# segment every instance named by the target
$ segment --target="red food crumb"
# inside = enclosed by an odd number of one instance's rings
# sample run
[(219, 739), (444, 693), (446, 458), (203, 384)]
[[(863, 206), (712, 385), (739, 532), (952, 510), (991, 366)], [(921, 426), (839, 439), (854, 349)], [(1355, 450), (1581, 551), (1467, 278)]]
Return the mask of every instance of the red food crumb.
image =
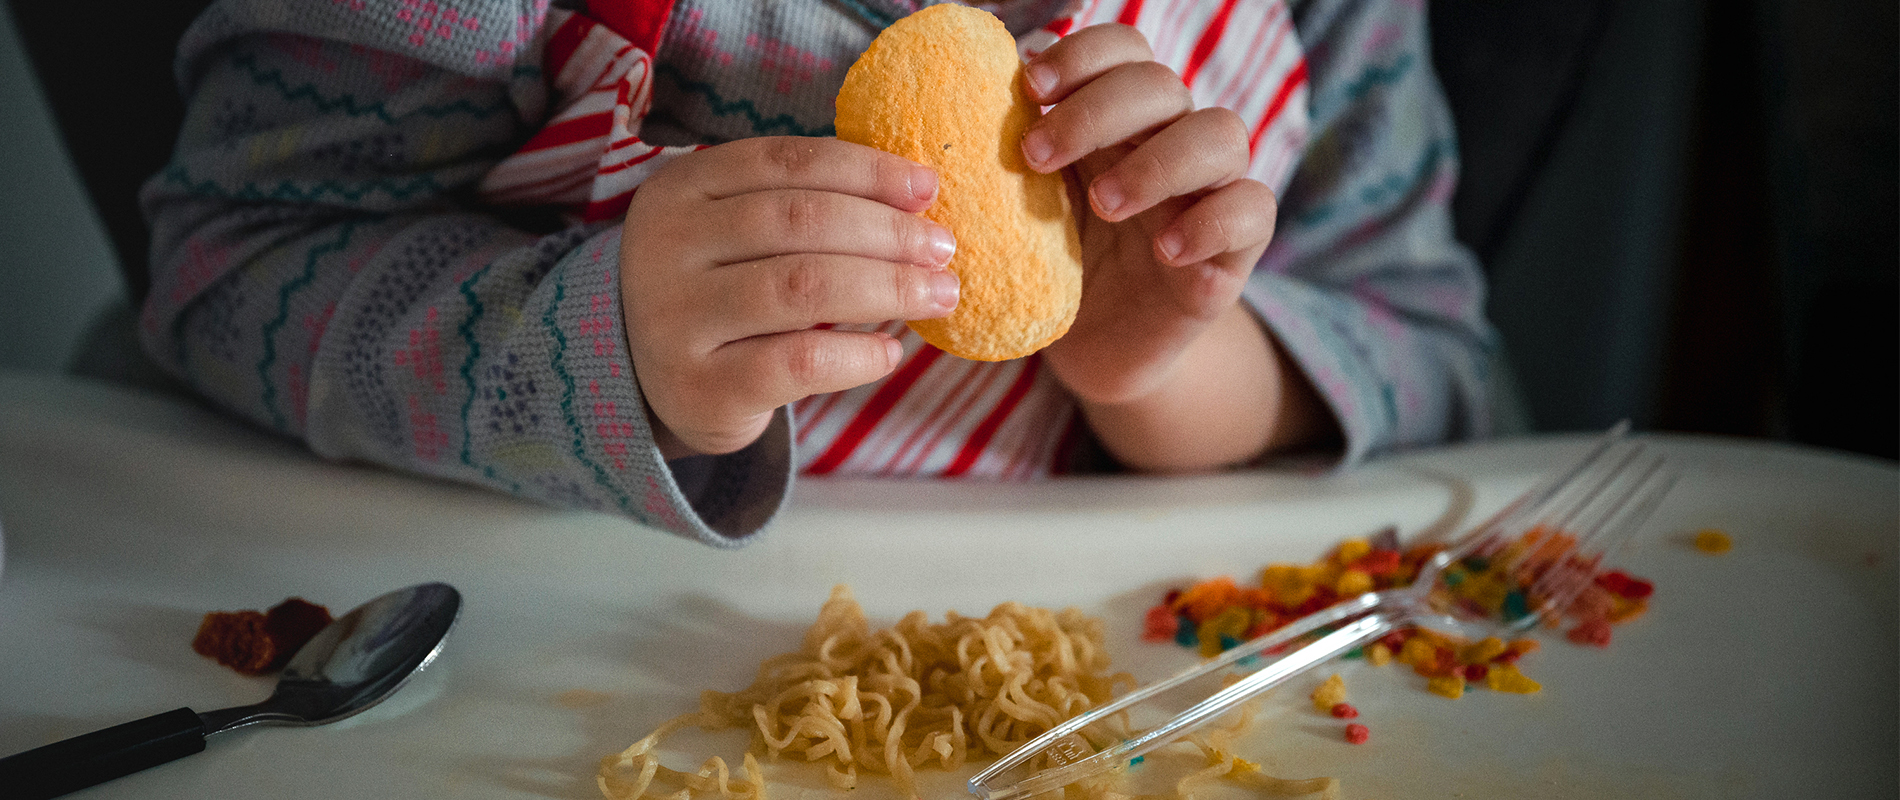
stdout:
[(291, 598), (266, 611), (211, 612), (205, 615), (191, 645), (194, 651), (242, 674), (261, 675), (280, 669), (292, 655), (333, 619), (326, 608), (297, 598)]
[(1484, 680), (1488, 674), (1489, 670), (1488, 666), (1482, 663), (1465, 665), (1462, 668), (1463, 677), (1469, 682), (1480, 682)]
[(1152, 642), (1172, 642), (1178, 631), (1179, 618), (1170, 606), (1164, 604), (1150, 609), (1146, 612), (1142, 640)]
[(1336, 718), (1347, 719), (1356, 718), (1359, 714), (1356, 708), (1348, 703), (1341, 702), (1334, 705), (1330, 710), (1330, 715)]
[(1579, 624), (1566, 634), (1566, 638), (1575, 643), (1599, 647), (1605, 647), (1609, 644), (1611, 637), (1611, 624), (1605, 619), (1590, 619)]
[(1355, 745), (1365, 743), (1369, 737), (1369, 729), (1362, 724), (1352, 723), (1345, 726), (1345, 738), (1347, 742)]
[(1401, 563), (1401, 554), (1395, 550), (1374, 549), (1356, 563), (1356, 567), (1376, 577), (1383, 577), (1391, 575), (1397, 571)]

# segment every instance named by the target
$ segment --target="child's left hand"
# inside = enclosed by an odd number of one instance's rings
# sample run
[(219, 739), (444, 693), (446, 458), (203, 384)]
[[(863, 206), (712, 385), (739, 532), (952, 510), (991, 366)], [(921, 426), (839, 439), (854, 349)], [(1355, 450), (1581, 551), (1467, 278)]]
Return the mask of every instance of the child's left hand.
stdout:
[(1180, 355), (1224, 315), (1238, 314), (1238, 295), (1272, 235), (1277, 204), (1270, 188), (1244, 176), (1249, 162), (1248, 132), (1238, 115), (1225, 108), (1194, 109), (1186, 86), (1175, 72), (1154, 60), (1145, 36), (1127, 25), (1100, 25), (1072, 33), (1029, 62), (1023, 74), (1030, 99), (1053, 108), (1024, 135), (1022, 146), (1030, 167), (1044, 173), (1072, 166), (1072, 188), (1084, 189), (1089, 211), (1078, 213), (1086, 274), (1080, 310), (1069, 332), (1044, 352), (1057, 378), (1084, 403), (1115, 404), (1140, 400), (1165, 384)]

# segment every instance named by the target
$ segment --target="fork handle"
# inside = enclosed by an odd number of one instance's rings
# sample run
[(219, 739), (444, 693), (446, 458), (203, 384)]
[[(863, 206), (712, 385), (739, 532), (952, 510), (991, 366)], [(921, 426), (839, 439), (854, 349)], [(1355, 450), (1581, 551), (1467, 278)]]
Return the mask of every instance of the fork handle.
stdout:
[(181, 708), (70, 738), (0, 759), (0, 786), (7, 787), (7, 797), (34, 800), (56, 797), (203, 751), (207, 732), (197, 713), (188, 708)]
[(1052, 743), (1051, 735), (1066, 736), (1087, 722), (1118, 709), (1106, 707), (1087, 712), (1021, 747), (970, 780), (969, 790), (984, 800), (1004, 800), (1040, 794), (1114, 768), (1164, 745), (1220, 716), (1234, 706), (1342, 654), (1409, 624), (1411, 617), (1402, 609), (1381, 609), (1357, 619), (1292, 652), (1205, 699), (1161, 725), (1088, 756), (1010, 782), (1013, 771)]

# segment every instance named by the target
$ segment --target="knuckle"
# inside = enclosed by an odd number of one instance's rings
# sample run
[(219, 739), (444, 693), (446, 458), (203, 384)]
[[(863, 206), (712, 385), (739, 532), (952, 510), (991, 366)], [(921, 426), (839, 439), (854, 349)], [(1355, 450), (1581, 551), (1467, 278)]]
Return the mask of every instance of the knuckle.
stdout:
[(808, 336), (790, 337), (783, 356), (783, 367), (788, 394), (799, 395), (809, 394), (806, 388), (820, 385), (826, 381), (835, 361), (827, 348), (823, 346), (820, 337)]
[(782, 308), (789, 310), (802, 318), (814, 318), (820, 308), (829, 289), (825, 270), (810, 257), (801, 256), (788, 259), (777, 282), (775, 302)]
[(803, 239), (823, 226), (824, 209), (816, 194), (805, 192), (788, 192), (781, 197), (777, 211), (778, 228), (791, 236)]
[(816, 158), (817, 150), (814, 144), (799, 137), (777, 136), (766, 139), (763, 144), (762, 156), (770, 167), (786, 175), (798, 175), (808, 170)]

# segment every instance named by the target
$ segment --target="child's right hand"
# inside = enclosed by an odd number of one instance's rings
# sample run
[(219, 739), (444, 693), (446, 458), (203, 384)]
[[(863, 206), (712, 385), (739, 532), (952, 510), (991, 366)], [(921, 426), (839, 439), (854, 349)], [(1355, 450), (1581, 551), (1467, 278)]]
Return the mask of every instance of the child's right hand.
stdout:
[(680, 156), (648, 178), (633, 197), (623, 224), (620, 270), (622, 302), (632, 361), (663, 456), (730, 453), (751, 444), (763, 433), (776, 409), (806, 396), (848, 389), (883, 377), (895, 367), (902, 352), (896, 340), (883, 334), (813, 328), (818, 325), (945, 317), (958, 303), (958, 280), (945, 267), (956, 247), (950, 231), (918, 215), (934, 198), (938, 183), (934, 171), (897, 156), (831, 138), (767, 137), (740, 140)]

